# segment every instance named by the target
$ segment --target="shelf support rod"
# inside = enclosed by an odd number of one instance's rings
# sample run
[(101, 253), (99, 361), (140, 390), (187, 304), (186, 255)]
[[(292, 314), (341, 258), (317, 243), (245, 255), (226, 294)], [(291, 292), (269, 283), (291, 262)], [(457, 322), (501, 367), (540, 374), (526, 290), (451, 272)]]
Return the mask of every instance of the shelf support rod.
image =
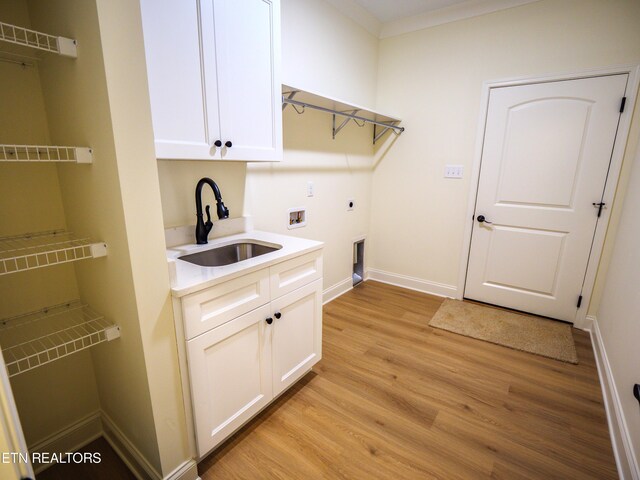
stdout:
[(309, 108), (340, 116), (347, 117), (350, 119), (357, 120), (386, 128), (387, 129), (391, 129), (398, 134), (402, 133), (406, 129), (393, 123), (389, 123), (381, 122), (346, 112), (339, 111), (291, 99), (283, 96), (282, 100), (284, 104), (289, 104), (305, 108)]

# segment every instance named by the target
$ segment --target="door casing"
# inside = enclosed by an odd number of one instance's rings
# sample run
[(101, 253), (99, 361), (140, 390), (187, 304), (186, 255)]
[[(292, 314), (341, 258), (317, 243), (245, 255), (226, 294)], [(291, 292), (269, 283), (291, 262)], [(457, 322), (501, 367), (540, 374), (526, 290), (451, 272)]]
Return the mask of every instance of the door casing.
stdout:
[(625, 109), (621, 116), (612, 154), (609, 172), (605, 185), (603, 199), (608, 208), (603, 209), (600, 219), (597, 223), (594, 239), (584, 283), (582, 305), (577, 310), (574, 327), (584, 329), (588, 327), (587, 315), (613, 205), (617, 186), (623, 160), (640, 80), (640, 65), (622, 65), (586, 71), (507, 79), (484, 82), (482, 88), (481, 105), (473, 164), (471, 169), (470, 190), (464, 232), (458, 283), (457, 299), (462, 300), (466, 284), (467, 267), (469, 259), (473, 221), (479, 182), (485, 130), (489, 106), (489, 95), (492, 88), (577, 79), (623, 74), (629, 75)]

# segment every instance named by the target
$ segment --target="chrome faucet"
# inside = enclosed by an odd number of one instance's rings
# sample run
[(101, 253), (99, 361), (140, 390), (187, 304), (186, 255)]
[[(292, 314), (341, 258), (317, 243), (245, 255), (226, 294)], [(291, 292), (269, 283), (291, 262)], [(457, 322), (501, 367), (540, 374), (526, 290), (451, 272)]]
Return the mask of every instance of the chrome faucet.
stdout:
[(201, 192), (203, 187), (206, 183), (212, 188), (217, 204), (217, 215), (219, 219), (229, 218), (229, 211), (224, 205), (219, 187), (217, 185), (212, 179), (205, 177), (198, 181), (195, 192), (197, 222), (195, 231), (195, 235), (197, 244), (207, 244), (208, 235), (212, 228), (213, 224), (211, 221), (210, 212), (210, 207), (208, 204), (205, 208), (207, 217), (206, 223), (203, 219)]

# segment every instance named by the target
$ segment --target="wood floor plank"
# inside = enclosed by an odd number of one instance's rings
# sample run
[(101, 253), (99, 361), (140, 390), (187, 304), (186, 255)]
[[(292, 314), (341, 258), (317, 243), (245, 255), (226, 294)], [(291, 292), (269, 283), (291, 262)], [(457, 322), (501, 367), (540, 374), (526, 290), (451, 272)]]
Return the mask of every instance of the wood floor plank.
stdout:
[(550, 478), (613, 479), (617, 476), (590, 337), (584, 332), (573, 330), (579, 362), (576, 366), (428, 327), (428, 323), (442, 302), (441, 298), (369, 281), (324, 306), (323, 358), (314, 370), (198, 465), (202, 480), (271, 478), (276, 479), (370, 479), (430, 479), (546, 479)]

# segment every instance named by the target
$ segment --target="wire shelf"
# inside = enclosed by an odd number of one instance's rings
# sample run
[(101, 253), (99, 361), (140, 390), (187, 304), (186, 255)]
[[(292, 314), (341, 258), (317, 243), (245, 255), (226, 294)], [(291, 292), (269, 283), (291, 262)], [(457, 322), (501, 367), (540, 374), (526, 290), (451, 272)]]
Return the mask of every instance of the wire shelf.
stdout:
[(77, 163), (92, 163), (92, 151), (90, 148), (59, 146), (16, 145), (0, 144), (0, 162), (54, 162)]
[(87, 238), (74, 238), (72, 233), (57, 230), (53, 231), (0, 238), (0, 275), (4, 275), (58, 264), (71, 262), (89, 258), (95, 258), (107, 255), (105, 243), (93, 243)]
[(28, 371), (97, 344), (120, 337), (119, 327), (78, 300), (46, 308), (38, 311), (0, 320), (0, 342), (9, 377)]
[(77, 57), (76, 41), (65, 37), (59, 37), (9, 24), (0, 22), (0, 40), (10, 43), (20, 45), (58, 54), (65, 56)]

